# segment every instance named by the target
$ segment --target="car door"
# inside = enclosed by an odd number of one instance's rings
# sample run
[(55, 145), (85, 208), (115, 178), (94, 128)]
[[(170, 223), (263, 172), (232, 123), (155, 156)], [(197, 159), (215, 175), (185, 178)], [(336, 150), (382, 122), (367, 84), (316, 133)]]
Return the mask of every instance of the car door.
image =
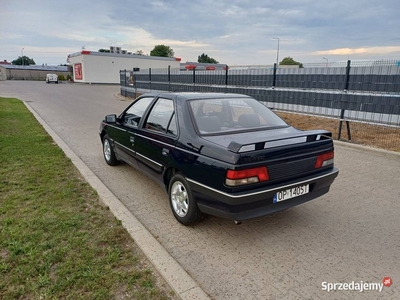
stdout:
[(143, 97), (136, 100), (132, 105), (127, 108), (124, 112), (118, 119), (117, 125), (114, 129), (114, 135), (115, 150), (118, 155), (126, 162), (137, 166), (135, 144), (135, 136), (142, 117), (154, 99), (154, 97)]
[(135, 140), (137, 159), (139, 166), (142, 170), (154, 179), (162, 183), (163, 181), (163, 173), (166, 166), (172, 163), (171, 155), (172, 156), (175, 146), (178, 134), (178, 129), (174, 102), (172, 99), (162, 98), (158, 98), (155, 102), (144, 121), (142, 128), (137, 133)]

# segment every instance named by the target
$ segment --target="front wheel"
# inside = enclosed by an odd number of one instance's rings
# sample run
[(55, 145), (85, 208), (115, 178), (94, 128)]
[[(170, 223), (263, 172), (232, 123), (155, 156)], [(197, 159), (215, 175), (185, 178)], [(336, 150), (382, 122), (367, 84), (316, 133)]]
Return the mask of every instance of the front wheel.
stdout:
[(111, 145), (111, 142), (108, 135), (106, 134), (103, 138), (103, 155), (105, 160), (108, 165), (113, 166), (120, 164), (116, 157), (113, 149)]
[(203, 215), (200, 211), (190, 189), (190, 188), (186, 180), (182, 175), (178, 173), (173, 176), (169, 184), (168, 192), (171, 209), (176, 219), (182, 224), (187, 226), (194, 224), (198, 222), (202, 219)]

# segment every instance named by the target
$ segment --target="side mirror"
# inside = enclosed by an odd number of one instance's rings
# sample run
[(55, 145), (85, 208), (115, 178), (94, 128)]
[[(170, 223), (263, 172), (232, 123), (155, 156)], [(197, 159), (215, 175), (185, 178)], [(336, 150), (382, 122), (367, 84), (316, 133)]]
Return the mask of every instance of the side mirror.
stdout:
[(106, 115), (105, 118), (105, 122), (108, 123), (116, 123), (117, 118), (118, 117), (114, 114), (110, 115)]

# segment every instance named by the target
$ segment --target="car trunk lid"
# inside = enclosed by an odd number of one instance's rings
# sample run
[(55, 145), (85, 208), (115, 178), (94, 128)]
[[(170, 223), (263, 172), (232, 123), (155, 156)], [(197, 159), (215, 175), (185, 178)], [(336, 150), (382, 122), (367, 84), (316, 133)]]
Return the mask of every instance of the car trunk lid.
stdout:
[[(330, 132), (323, 130), (303, 131), (290, 127), (272, 130), (264, 131), (257, 131), (233, 134), (222, 136), (203, 136), (203, 138), (220, 146), (225, 147), (230, 151), (236, 154), (237, 159), (233, 168), (237, 170), (267, 166), (269, 177), (269, 183), (284, 180), (288, 180), (309, 174), (315, 173), (327, 168), (316, 168), (316, 163), (319, 155), (333, 151), (333, 144)], [(327, 167), (333, 167), (333, 163)]]

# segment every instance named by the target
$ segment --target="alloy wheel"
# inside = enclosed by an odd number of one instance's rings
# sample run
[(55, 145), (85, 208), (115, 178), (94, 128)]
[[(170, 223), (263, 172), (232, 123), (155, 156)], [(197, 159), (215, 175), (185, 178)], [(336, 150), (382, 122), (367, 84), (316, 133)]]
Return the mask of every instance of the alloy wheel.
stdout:
[(180, 217), (184, 217), (187, 215), (189, 207), (189, 203), (188, 194), (185, 187), (180, 181), (177, 181), (173, 183), (171, 190), (171, 200), (173, 208), (176, 214)]

